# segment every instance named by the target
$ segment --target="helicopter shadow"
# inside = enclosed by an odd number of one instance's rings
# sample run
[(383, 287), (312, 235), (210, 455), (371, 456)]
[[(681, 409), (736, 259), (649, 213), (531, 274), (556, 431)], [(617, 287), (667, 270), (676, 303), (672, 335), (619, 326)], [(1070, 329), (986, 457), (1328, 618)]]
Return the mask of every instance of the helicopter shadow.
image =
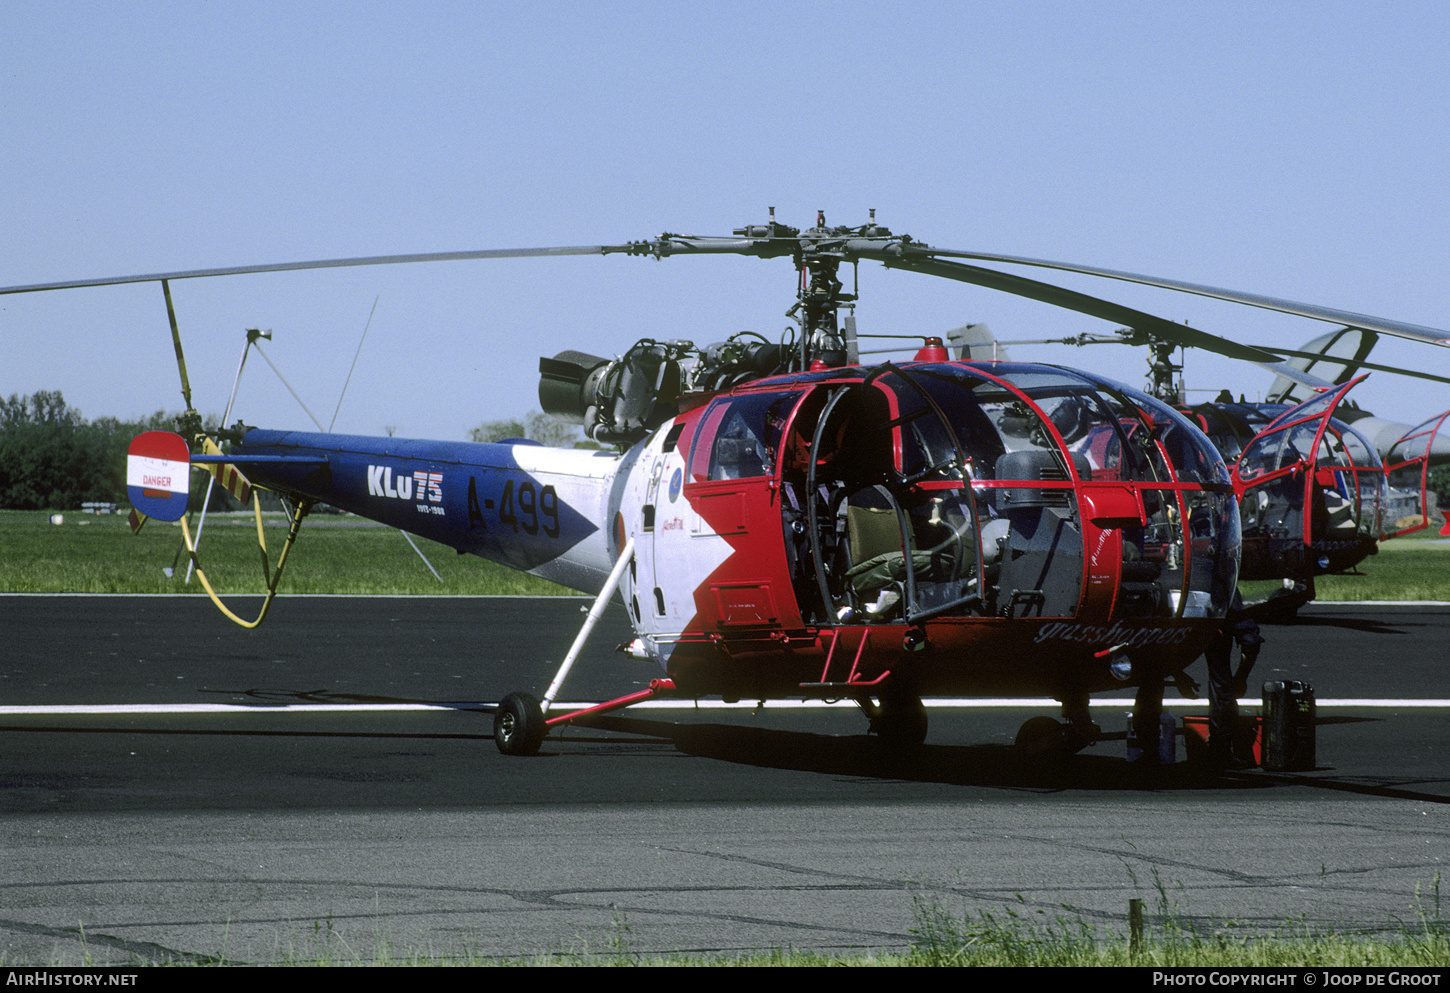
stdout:
[(604, 715), (578, 720), (578, 726), (642, 736), (666, 742), (685, 755), (759, 767), (839, 776), (1039, 792), (1080, 791), (1239, 789), (1256, 790), (1279, 785), (1258, 778), (1233, 774), (1216, 775), (1204, 768), (1186, 762), (1149, 770), (1129, 763), (1119, 756), (1081, 754), (1028, 758), (1013, 746), (990, 744), (964, 745), (926, 745), (896, 749), (869, 735), (840, 736), (712, 723), (681, 724), (615, 715)]
[[(1252, 791), (1299, 786), (1331, 791), (1441, 804), (1450, 803), (1450, 783), (1444, 780), (1418, 782), (1391, 777), (1334, 779), (1315, 774), (1254, 770), (1219, 772), (1191, 761), (1145, 770), (1126, 762), (1121, 756), (1091, 753), (1028, 758), (1010, 744), (930, 745), (895, 750), (870, 735), (834, 735), (714, 723), (676, 723), (617, 714), (605, 714), (576, 719), (574, 727), (609, 732), (610, 738), (548, 738), (546, 752), (569, 742), (626, 746), (628, 739), (612, 737), (618, 733), (668, 744), (684, 755), (757, 767), (840, 776), (1046, 793), (1076, 791)], [(419, 704), (492, 718), (492, 705), (337, 692), (322, 690), (253, 689), (208, 692), (242, 693), (261, 709), (297, 702)], [(322, 731), (189, 731), (195, 734), (311, 737), (492, 738), (491, 728), (459, 733), (398, 733)], [(1318, 726), (1375, 722), (1378, 718), (1324, 715), (1315, 720)], [(88, 730), (131, 733), (177, 733), (176, 729), (142, 732), (130, 727)], [(74, 733), (73, 727), (43, 728)], [(1442, 794), (1414, 787), (1446, 789)], [(1099, 743), (1122, 738), (1114, 735)]]
[[(752, 766), (842, 776), (1043, 793), (1123, 791), (1185, 792), (1190, 791), (1257, 791), (1296, 787), (1423, 803), (1450, 804), (1450, 779), (1417, 780), (1394, 777), (1331, 777), (1326, 766), (1304, 771), (1270, 772), (1256, 768), (1223, 772), (1193, 761), (1146, 768), (1128, 763), (1122, 756), (1086, 753), (1030, 759), (1010, 745), (929, 745), (893, 751), (877, 738), (865, 735), (841, 736), (716, 724), (680, 724), (603, 714), (577, 722), (596, 729), (646, 736), (670, 743), (683, 754)], [(1376, 718), (1324, 717), (1315, 722), (1319, 725), (1370, 722)]]
[(1362, 618), (1317, 614), (1312, 616), (1303, 616), (1272, 619), (1259, 618), (1259, 624), (1277, 627), (1336, 628), (1360, 632), (1378, 634), (1407, 634), (1409, 627), (1424, 627), (1423, 623), (1415, 622), (1388, 624), (1378, 621)]

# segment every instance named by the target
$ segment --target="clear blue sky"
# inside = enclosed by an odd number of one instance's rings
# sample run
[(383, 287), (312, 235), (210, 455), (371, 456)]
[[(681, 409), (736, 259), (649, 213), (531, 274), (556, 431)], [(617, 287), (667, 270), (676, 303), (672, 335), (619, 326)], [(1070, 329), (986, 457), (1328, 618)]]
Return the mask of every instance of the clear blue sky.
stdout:
[[(616, 243), (671, 231), (718, 235), (767, 215), (804, 228), (822, 208), (831, 223), (879, 222), (935, 245), (1068, 260), (1246, 290), (1438, 327), (1450, 327), (1450, 55), (1450, 6), (1426, 2), (1157, 2), (503, 3), (89, 3), (6, 0), (0, 13), (0, 285), (263, 262), (478, 248)], [(742, 330), (778, 335), (794, 292), (789, 263), (735, 258), (604, 258), (443, 264), (194, 280), (172, 285), (200, 410), (222, 411), (248, 326), (275, 329), (268, 353), (326, 424), (376, 298), (377, 311), (336, 428), (342, 431), (461, 439), (474, 424), (536, 409), (537, 356), (568, 348), (615, 355), (643, 336), (711, 342)], [(160, 286), (142, 285), (0, 297), (0, 395), (57, 388), (89, 418), (181, 407)], [(863, 265), (861, 330), (929, 333), (984, 320), (1004, 339), (1110, 330), (1105, 324), (990, 292)], [(1069, 285), (1225, 336), (1292, 347), (1329, 326), (1142, 288), (1076, 278)], [(1378, 413), (1412, 422), (1450, 405), (1450, 389), (1375, 374), (1359, 399)], [(237, 412), (250, 423), (301, 428), (309, 423), (264, 363), (251, 359)], [(1019, 348), (1016, 356), (1088, 366), (1141, 386), (1146, 364), (1140, 351)], [(1270, 378), (1253, 368), (1189, 352), (1190, 388), (1262, 391)], [(1450, 352), (1396, 341), (1377, 357), (1450, 373)]]

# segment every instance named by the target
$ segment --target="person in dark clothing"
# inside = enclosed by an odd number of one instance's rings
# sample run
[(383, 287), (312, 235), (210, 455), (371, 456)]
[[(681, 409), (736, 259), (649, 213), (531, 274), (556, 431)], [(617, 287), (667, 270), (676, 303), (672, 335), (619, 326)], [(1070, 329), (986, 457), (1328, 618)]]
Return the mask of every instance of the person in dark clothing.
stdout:
[[(1254, 764), (1251, 755), (1239, 754), (1235, 740), (1239, 719), (1238, 698), (1247, 691), (1247, 680), (1264, 640), (1254, 619), (1245, 609), (1241, 596), (1236, 589), (1221, 630), (1205, 651), (1208, 673), (1210, 708), (1209, 737), (1209, 757), (1212, 764), (1221, 769), (1230, 768), (1237, 769), (1248, 768)], [(1236, 671), (1232, 665), (1232, 653), (1235, 643), (1240, 647), (1240, 661)]]

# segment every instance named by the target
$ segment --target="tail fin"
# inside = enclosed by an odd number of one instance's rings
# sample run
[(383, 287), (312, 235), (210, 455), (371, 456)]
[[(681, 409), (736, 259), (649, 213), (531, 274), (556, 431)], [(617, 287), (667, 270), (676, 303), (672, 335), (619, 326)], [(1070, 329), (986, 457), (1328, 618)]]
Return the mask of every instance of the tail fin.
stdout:
[(998, 342), (986, 324), (978, 323), (965, 325), (947, 332), (946, 337), (950, 346), (958, 351), (954, 358), (969, 361), (1009, 361), (1006, 348)]
[[(1328, 381), (1340, 386), (1356, 374), (1378, 340), (1377, 332), (1362, 329), (1345, 327), (1318, 337), (1303, 345), (1298, 354), (1287, 358), (1286, 365)], [(1295, 404), (1308, 400), (1312, 394), (1303, 387), (1286, 376), (1280, 375), (1275, 378), (1266, 396), (1269, 401)]]

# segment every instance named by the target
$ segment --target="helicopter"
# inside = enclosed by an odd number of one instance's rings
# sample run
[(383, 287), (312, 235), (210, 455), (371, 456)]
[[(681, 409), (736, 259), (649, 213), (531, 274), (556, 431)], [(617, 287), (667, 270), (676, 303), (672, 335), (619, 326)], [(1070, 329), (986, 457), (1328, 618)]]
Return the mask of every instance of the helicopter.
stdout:
[[(1240, 579), (1282, 579), (1286, 589), (1282, 609), (1292, 613), (1298, 601), (1313, 599), (1315, 575), (1350, 573), (1384, 542), (1428, 527), (1428, 469), (1450, 460), (1450, 440), (1440, 430), (1450, 413), (1443, 412), (1414, 427), (1372, 415), (1344, 397), (1350, 388), (1364, 378), (1360, 369), (1375, 369), (1441, 382), (1442, 377), (1367, 362), (1378, 335), (1369, 330), (1346, 327), (1316, 338), (1290, 354), (1289, 363), (1301, 371), (1329, 377), (1339, 396), (1324, 434), (1312, 440), (1299, 431), (1296, 451), (1316, 445), (1320, 458), (1297, 479), (1281, 474), (1277, 483), (1266, 479), (1241, 505), (1246, 541)], [(1241, 477), (1266, 477), (1268, 438), (1278, 433), (1284, 446), (1296, 447), (1286, 415), (1293, 404), (1306, 402), (1302, 385), (1278, 375), (1261, 402), (1234, 401), (1226, 392), (1213, 401), (1190, 409)], [(1335, 390), (1328, 386), (1321, 389), (1322, 404)], [(1256, 429), (1262, 433), (1259, 441), (1246, 442)]]
[[(550, 730), (654, 697), (749, 699), (800, 697), (854, 701), (880, 740), (905, 747), (926, 737), (925, 695), (1048, 695), (1062, 702), (1062, 721), (1038, 717), (1023, 724), (1019, 744), (1051, 739), (1075, 750), (1101, 737), (1088, 709), (1092, 692), (1138, 686), (1135, 727), (1156, 728), (1151, 689), (1181, 674), (1219, 632), (1239, 579), (1243, 544), (1239, 504), (1248, 489), (1323, 471), (1314, 461), (1343, 388), (1293, 407), (1260, 437), (1274, 465), (1254, 478), (1232, 475), (1219, 450), (1183, 412), (1146, 392), (1063, 366), (951, 359), (941, 338), (927, 334), (912, 361), (864, 363), (841, 265), (873, 262), (1014, 293), (1250, 361), (1307, 381), (1279, 356), (1090, 296), (961, 260), (1036, 266), (1140, 282), (1446, 345), (1443, 331), (1245, 294), (1069, 264), (933, 248), (870, 221), (862, 226), (797, 229), (775, 221), (735, 229), (733, 237), (663, 236), (618, 245), (488, 250), (237, 267), (0, 288), (4, 294), (134, 282), (162, 283), (188, 409), (177, 432), (147, 432), (133, 441), (126, 475), (137, 519), (179, 520), (198, 574), (217, 605), (245, 627), (263, 622), (307, 513), (322, 502), (597, 596), (544, 697), (513, 691), (497, 705), (494, 740), (506, 755), (537, 754)], [(233, 425), (209, 437), (192, 405), (169, 283), (179, 279), (301, 269), (427, 261), (618, 254), (650, 258), (707, 253), (790, 259), (798, 276), (792, 334), (776, 342), (749, 331), (712, 345), (644, 339), (613, 359), (570, 350), (540, 361), (540, 400), (547, 414), (576, 423), (609, 450), (558, 450), (523, 441), (484, 444), (338, 435)], [(239, 496), (255, 486), (281, 493), (290, 507), (288, 532), (258, 618), (244, 621), (223, 605), (207, 581), (185, 518), (191, 468), (203, 467)], [(602, 612), (613, 599), (625, 605), (636, 636), (625, 650), (661, 669), (648, 689), (559, 715), (553, 702)], [(1287, 442), (1310, 432), (1308, 448)]]
[[(1206, 433), (1232, 470), (1239, 495), (1244, 542), (1238, 579), (1243, 583), (1271, 581), (1276, 586), (1266, 598), (1249, 602), (1249, 612), (1261, 620), (1287, 620), (1315, 596), (1315, 576), (1351, 573), (1384, 542), (1427, 527), (1428, 467), (1450, 460), (1450, 440), (1439, 432), (1450, 410), (1416, 427), (1377, 417), (1354, 405), (1345, 395), (1365, 377), (1360, 370), (1386, 371), (1442, 383), (1450, 379), (1425, 372), (1367, 362), (1378, 333), (1347, 326), (1317, 337), (1294, 350), (1281, 350), (1287, 358), (1262, 400), (1235, 399), (1227, 389), (1209, 402), (1189, 404), (1181, 375), (1185, 366), (1172, 355), (1182, 345), (1154, 333), (1122, 328), (1113, 333), (999, 342), (984, 325), (968, 325), (947, 333), (964, 358), (1007, 358), (1006, 345), (1072, 345), (1117, 344), (1149, 348), (1147, 393), (1174, 405)], [(1320, 427), (1319, 419), (1301, 414), (1299, 404), (1333, 412), (1321, 430), (1291, 430), (1292, 423)]]

